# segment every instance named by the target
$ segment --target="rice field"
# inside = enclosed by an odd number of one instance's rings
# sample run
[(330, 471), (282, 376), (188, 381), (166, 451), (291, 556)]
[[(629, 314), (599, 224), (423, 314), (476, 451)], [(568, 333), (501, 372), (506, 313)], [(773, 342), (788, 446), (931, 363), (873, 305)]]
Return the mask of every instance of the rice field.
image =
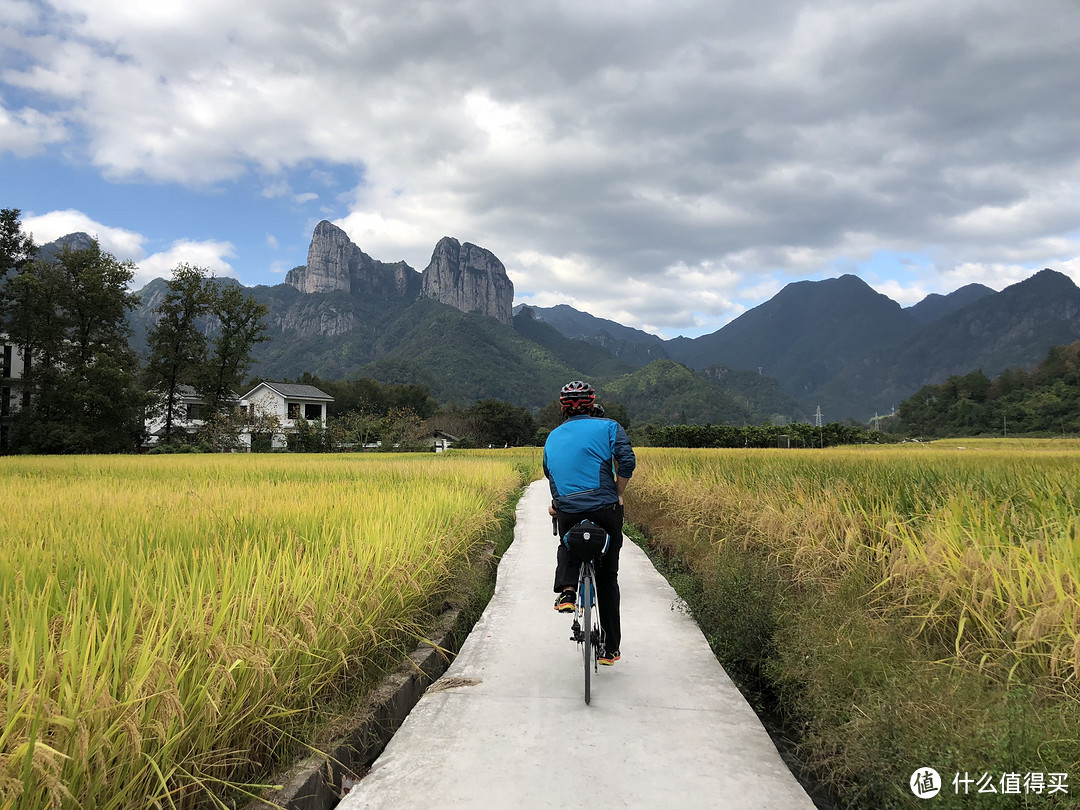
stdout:
[(455, 454), (449, 457), (318, 455), (0, 458), (0, 487), (5, 507), (0, 514), (0, 686), (0, 808), (115, 808), (223, 806), (217, 796), (259, 792), (252, 777), (296, 743), (292, 735), (319, 703), (355, 686), (387, 657), (414, 643), (430, 607), (441, 605), (449, 582), (497, 521), (497, 513), (525, 480), (535, 476), (531, 459)]
[[(693, 609), (724, 665), (788, 724), (804, 768), (831, 791), (838, 808), (900, 808), (913, 806), (909, 780), (917, 768), (931, 765), (945, 776), (935, 807), (962, 808), (971, 797), (949, 783), (953, 774), (1072, 774), (1080, 773), (1080, 465), (1080, 441), (965, 441), (917, 445), (844, 447), (821, 450), (643, 450), (626, 498), (628, 519), (649, 531), (650, 542), (679, 563)], [(1075, 783), (1067, 794), (997, 797), (1009, 807), (1075, 807)]]
[(869, 581), (865, 603), (951, 653), (957, 663), (1004, 673), (1005, 678), (1047, 686), (1076, 697), (1080, 690), (1080, 442), (973, 440), (914, 445), (872, 446), (812, 451), (644, 450), (628, 496), (633, 520), (679, 527), (689, 549), (733, 542), (767, 550), (787, 570), (790, 581), (825, 588), (846, 580), (855, 569)]

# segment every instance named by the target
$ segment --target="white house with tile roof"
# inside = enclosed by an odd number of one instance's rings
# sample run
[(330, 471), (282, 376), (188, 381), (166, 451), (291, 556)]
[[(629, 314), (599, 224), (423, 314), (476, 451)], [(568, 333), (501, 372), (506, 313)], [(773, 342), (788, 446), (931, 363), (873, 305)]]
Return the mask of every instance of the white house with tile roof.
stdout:
[[(260, 426), (270, 426), (264, 435), (269, 448), (282, 448), (287, 445), (286, 434), (296, 431), (297, 421), (301, 418), (309, 422), (319, 422), (325, 429), (327, 422), (327, 405), (334, 401), (332, 397), (314, 386), (309, 385), (263, 381), (241, 397), (234, 396), (232, 401), (245, 426), (238, 435), (240, 450), (251, 450), (253, 432), (260, 433)], [(194, 435), (204, 424), (204, 401), (191, 386), (181, 385), (178, 390), (178, 407), (174, 417), (174, 431)], [(164, 416), (156, 412), (145, 421), (149, 447), (158, 444), (164, 431)]]
[[(312, 385), (263, 381), (242, 397), (242, 405), (247, 408), (248, 421), (253, 422), (259, 417), (272, 417), (280, 426), (281, 432), (273, 435), (273, 448), (286, 446), (284, 435), (297, 429), (297, 420), (303, 419), (309, 422), (319, 422), (324, 429), (327, 423), (327, 408), (334, 398)], [(247, 434), (240, 439), (245, 446), (250, 447), (251, 435)]]

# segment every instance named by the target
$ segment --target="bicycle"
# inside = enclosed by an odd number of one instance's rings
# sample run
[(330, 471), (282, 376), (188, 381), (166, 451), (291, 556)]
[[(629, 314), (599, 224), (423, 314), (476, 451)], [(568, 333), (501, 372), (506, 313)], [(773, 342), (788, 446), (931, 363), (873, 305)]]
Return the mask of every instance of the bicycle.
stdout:
[[(591, 679), (593, 674), (598, 674), (600, 657), (602, 648), (603, 632), (599, 619), (599, 611), (597, 599), (595, 559), (607, 551), (610, 538), (602, 528), (587, 521), (582, 521), (567, 532), (561, 540), (573, 554), (581, 559), (578, 580), (571, 640), (577, 643), (581, 649), (584, 673), (584, 698), (587, 705), (591, 703)], [(557, 519), (553, 518), (553, 533), (558, 536)]]

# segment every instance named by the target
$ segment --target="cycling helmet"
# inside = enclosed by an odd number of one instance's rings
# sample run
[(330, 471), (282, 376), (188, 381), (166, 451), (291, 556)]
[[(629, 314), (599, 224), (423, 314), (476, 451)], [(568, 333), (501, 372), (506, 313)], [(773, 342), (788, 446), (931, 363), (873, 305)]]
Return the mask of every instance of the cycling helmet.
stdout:
[(572, 381), (563, 386), (560, 392), (559, 401), (564, 411), (577, 410), (586, 410), (591, 409), (596, 397), (595, 389), (589, 383), (581, 381)]
[(601, 418), (605, 418), (605, 410), (601, 404), (597, 403), (592, 406), (592, 416)]

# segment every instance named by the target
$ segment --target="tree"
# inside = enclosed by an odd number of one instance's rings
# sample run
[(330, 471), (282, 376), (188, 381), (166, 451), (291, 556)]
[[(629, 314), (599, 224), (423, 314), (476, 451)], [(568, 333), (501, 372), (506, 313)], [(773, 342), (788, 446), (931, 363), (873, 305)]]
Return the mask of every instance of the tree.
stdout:
[(529, 445), (535, 442), (537, 427), (536, 421), (527, 410), (497, 399), (489, 398), (476, 403), (465, 412), (473, 428), (475, 441), (480, 445), (510, 446)]
[(413, 410), (393, 408), (383, 419), (381, 427), (382, 441), (381, 450), (386, 451), (419, 449), (425, 433), (425, 427), (419, 416)]
[(96, 239), (88, 249), (74, 250), (66, 246), (53, 262), (30, 261), (5, 282), (5, 300), (15, 304), (5, 324), (31, 362), (24, 370), (24, 403), (12, 425), (12, 445), (24, 452), (117, 452), (135, 449), (142, 434), (141, 410), (146, 398), (137, 381), (138, 361), (128, 345), (127, 313), (137, 305), (137, 298), (126, 290), (133, 276), (133, 266), (103, 251)]
[(324, 452), (327, 448), (327, 440), (326, 433), (321, 420), (307, 420), (301, 416), (294, 420), (295, 430), (287, 436), (287, 446), (291, 451), (305, 453)]
[(282, 434), (282, 420), (274, 409), (264, 404), (252, 403), (249, 407), (249, 413), (246, 422), (246, 426), (251, 438), (250, 448), (252, 452), (270, 452), (273, 448), (275, 436)]
[(183, 263), (174, 268), (173, 278), (166, 283), (168, 291), (155, 311), (158, 320), (148, 333), (149, 358), (145, 376), (147, 386), (161, 397), (155, 405), (161, 409), (164, 415), (163, 442), (170, 443), (173, 439), (175, 415), (180, 403), (180, 386), (195, 385), (199, 380), (199, 367), (207, 361), (207, 339), (197, 324), (197, 320), (208, 313), (214, 297), (205, 269)]
[(327, 429), (328, 436), (327, 440), (329, 445), (335, 449), (347, 446), (362, 451), (369, 442), (377, 435), (382, 424), (382, 416), (363, 406), (339, 415), (332, 420)]
[(36, 252), (36, 248), (30, 235), (24, 233), (21, 226), (19, 209), (0, 209), (0, 279), (11, 271), (18, 271), (26, 261), (30, 260)]
[(241, 288), (231, 283), (218, 284), (209, 310), (219, 323), (219, 328), (207, 361), (196, 375), (196, 388), (205, 400), (208, 412), (220, 412), (231, 408), (234, 394), (241, 385), (253, 362), (252, 351), (255, 344), (268, 339), (263, 319), (269, 311), (252, 297), (244, 295)]
[[(18, 347), (25, 365), (30, 363), (31, 357), (24, 347), (31, 337), (26, 330), (35, 320), (35, 313), (26, 306), (31, 291), (21, 283), (14, 283), (15, 275), (37, 252), (31, 236), (22, 231), (19, 209), (1, 209), (0, 214), (0, 328)], [(24, 387), (23, 406), (28, 404), (28, 393)]]
[(241, 448), (240, 434), (243, 428), (243, 418), (234, 411), (229, 412), (220, 411), (208, 413), (198, 432), (198, 443), (208, 449), (217, 452), (231, 452)]

